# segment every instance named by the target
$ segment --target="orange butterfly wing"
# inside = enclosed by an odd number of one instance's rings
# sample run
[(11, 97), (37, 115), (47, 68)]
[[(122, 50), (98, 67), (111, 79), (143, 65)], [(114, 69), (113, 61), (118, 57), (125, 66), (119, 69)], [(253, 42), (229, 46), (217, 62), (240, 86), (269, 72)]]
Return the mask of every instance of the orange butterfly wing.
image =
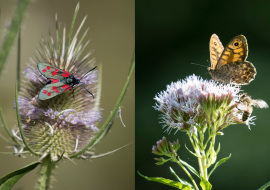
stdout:
[(210, 55), (211, 65), (211, 69), (215, 69), (215, 68), (224, 49), (224, 48), (220, 40), (219, 41), (219, 37), (215, 34), (213, 34), (210, 39), (209, 45)]
[(245, 85), (250, 83), (254, 79), (256, 74), (256, 70), (252, 63), (246, 61), (248, 54), (248, 47), (246, 38), (242, 35), (236, 36), (228, 43), (224, 49), (217, 35), (213, 34), (210, 39), (210, 43), (209, 45), (210, 51), (211, 67), (207, 68), (209, 73), (214, 80), (229, 84)]
[(220, 69), (223, 65), (234, 62), (241, 61), (245, 61), (248, 55), (248, 47), (246, 38), (242, 35), (237, 35), (239, 36), (234, 37), (226, 46), (219, 59), (215, 68), (216, 69)]

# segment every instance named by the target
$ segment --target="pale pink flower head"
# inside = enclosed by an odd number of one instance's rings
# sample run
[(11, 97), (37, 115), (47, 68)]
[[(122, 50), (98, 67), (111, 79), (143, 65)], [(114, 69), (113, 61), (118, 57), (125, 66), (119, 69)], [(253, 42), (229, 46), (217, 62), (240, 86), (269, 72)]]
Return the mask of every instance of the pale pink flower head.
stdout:
[[(239, 86), (224, 84), (211, 80), (204, 80), (200, 77), (193, 75), (191, 75), (182, 80), (167, 85), (167, 89), (159, 93), (155, 96), (156, 104), (154, 108), (162, 113), (161, 117), (161, 121), (169, 132), (173, 129), (180, 131), (197, 132), (197, 130), (204, 130), (210, 127), (214, 127), (216, 132), (218, 132), (231, 124), (244, 123), (241, 119), (241, 112), (236, 106), (239, 98), (238, 94), (240, 90)], [(249, 124), (247, 120), (246, 124)]]

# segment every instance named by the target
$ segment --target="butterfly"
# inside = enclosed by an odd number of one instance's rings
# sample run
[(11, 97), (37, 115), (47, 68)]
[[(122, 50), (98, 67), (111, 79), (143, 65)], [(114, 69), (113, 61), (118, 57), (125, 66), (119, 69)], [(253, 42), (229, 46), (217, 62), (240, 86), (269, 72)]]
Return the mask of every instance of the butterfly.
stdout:
[(91, 94), (94, 99), (94, 95), (91, 92), (86, 89), (80, 81), (83, 77), (91, 71), (95, 69), (96, 67), (90, 70), (86, 73), (84, 75), (80, 80), (76, 79), (73, 75), (66, 71), (60, 69), (47, 63), (38, 63), (38, 69), (42, 75), (49, 79), (50, 80), (45, 86), (39, 93), (38, 98), (41, 100), (45, 100), (49, 99), (69, 90), (74, 88), (75, 85), (80, 84), (87, 92)]
[(254, 65), (246, 60), (248, 53), (248, 46), (247, 41), (244, 35), (239, 35), (233, 38), (224, 48), (217, 35), (213, 34), (210, 39), (209, 47), (210, 53), (211, 67), (208, 67), (208, 71), (212, 78), (213, 79), (227, 84), (248, 85), (251, 81), (255, 79), (256, 71)]

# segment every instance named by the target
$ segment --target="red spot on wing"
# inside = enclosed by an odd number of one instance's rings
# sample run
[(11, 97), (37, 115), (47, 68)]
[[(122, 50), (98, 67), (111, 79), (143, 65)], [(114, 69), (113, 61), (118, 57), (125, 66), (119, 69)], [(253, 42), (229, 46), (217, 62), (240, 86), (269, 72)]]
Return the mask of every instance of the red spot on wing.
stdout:
[(70, 73), (66, 71), (62, 71), (65, 73), (69, 75), (70, 75)]
[(69, 88), (66, 88), (63, 92), (67, 91), (67, 90), (71, 89), (71, 87), (67, 87)]
[(52, 72), (52, 75), (55, 76), (59, 70), (60, 69), (54, 69), (56, 70)]
[(47, 93), (47, 90), (45, 90), (41, 91), (45, 94)]
[(63, 85), (62, 88), (65, 88), (63, 89), (70, 87), (69, 85)]
[(55, 83), (59, 82), (59, 79), (49, 79), (53, 82), (51, 83)]
[(59, 91), (56, 86), (52, 86), (54, 87), (52, 89), (57, 93), (59, 93)]
[(42, 72), (46, 72), (47, 70), (46, 69), (42, 69)]
[(62, 76), (65, 77), (69, 77), (71, 75), (64, 73), (62, 73)]
[(50, 70), (50, 66), (47, 66), (47, 70)]
[(52, 93), (48, 92), (48, 96), (51, 96), (51, 94)]

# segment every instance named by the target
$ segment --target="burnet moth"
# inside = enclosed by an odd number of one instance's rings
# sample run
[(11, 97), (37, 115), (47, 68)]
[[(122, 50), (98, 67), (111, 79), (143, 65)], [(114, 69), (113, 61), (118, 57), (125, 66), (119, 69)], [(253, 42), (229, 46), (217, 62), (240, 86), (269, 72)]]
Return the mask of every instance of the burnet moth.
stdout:
[(96, 67), (90, 70), (86, 73), (85, 73), (81, 79), (77, 79), (71, 74), (66, 71), (60, 69), (47, 63), (38, 63), (38, 68), (41, 74), (50, 80), (40, 92), (38, 98), (41, 100), (46, 100), (56, 96), (64, 92), (74, 88), (74, 86), (78, 84), (82, 86), (87, 92), (91, 94), (94, 99), (94, 95), (91, 92), (86, 89), (80, 81), (82, 79), (91, 71), (95, 69)]

